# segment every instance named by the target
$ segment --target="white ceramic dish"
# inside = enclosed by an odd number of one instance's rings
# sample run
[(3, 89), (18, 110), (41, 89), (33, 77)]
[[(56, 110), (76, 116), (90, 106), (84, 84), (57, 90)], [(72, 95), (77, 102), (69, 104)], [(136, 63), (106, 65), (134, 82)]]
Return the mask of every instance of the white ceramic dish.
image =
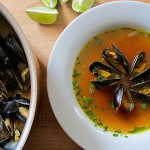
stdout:
[[(21, 135), (20, 139), (17, 145), (16, 146), (15, 150), (21, 150), (23, 147), (26, 141), (28, 136), (31, 129), (35, 114), (37, 102), (38, 88), (38, 68), (38, 63), (35, 56), (33, 58), (33, 55), (28, 43), (22, 30), (14, 18), (4, 6), (0, 3), (0, 23), (1, 21), (6, 25), (10, 25), (16, 33), (19, 38), (22, 45), (24, 49), (27, 59), (30, 71), (31, 85), (31, 92), (30, 105), (28, 117), (23, 131)], [(6, 20), (3, 19), (5, 18)]]
[(58, 121), (67, 134), (78, 144), (83, 148), (87, 150), (138, 150), (144, 149), (145, 150), (150, 150), (150, 144), (149, 140), (150, 136), (150, 130), (142, 133), (130, 135), (126, 138), (120, 136), (114, 138), (111, 132), (106, 132), (104, 133), (102, 129), (98, 127), (94, 127), (94, 123), (89, 120), (82, 111), (79, 106), (76, 100), (73, 92), (72, 83), (72, 72), (74, 63), (77, 56), (79, 52), (85, 43), (91, 38), (98, 33), (109, 28), (117, 26), (135, 27), (150, 31), (150, 5), (144, 3), (132, 1), (122, 1), (118, 2), (111, 2), (97, 6), (89, 10), (82, 14), (78, 17), (72, 22), (66, 28), (62, 33), (56, 42), (51, 54), (48, 65), (47, 72), (47, 81), (48, 93), (51, 105), (55, 115)]

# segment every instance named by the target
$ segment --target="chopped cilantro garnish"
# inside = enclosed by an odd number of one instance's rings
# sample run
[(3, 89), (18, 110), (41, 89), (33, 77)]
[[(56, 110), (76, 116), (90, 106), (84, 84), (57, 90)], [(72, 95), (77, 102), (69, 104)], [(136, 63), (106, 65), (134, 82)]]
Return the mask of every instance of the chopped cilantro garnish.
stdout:
[(118, 137), (118, 134), (113, 134), (114, 137)]
[(129, 137), (125, 135), (124, 137), (127, 138)]
[(93, 112), (91, 111), (85, 111), (85, 112), (88, 116), (92, 116), (93, 114)]
[(97, 124), (93, 125), (96, 127), (97, 127)]
[(76, 65), (83, 64), (83, 63), (84, 62), (80, 61), (76, 63)]
[(114, 109), (114, 102), (112, 101), (109, 103), (111, 108)]
[(115, 78), (118, 79), (121, 77), (118, 75), (116, 75)]
[(105, 111), (103, 106), (102, 109), (103, 113)]
[(89, 90), (89, 91), (90, 96), (93, 92), (93, 90), (94, 84), (92, 83), (90, 83)]
[(97, 121), (97, 118), (94, 116), (93, 117), (92, 115), (91, 120), (95, 122)]
[(150, 36), (150, 33), (147, 33), (148, 36)]
[(104, 61), (105, 60), (104, 56), (101, 60), (102, 61)]
[(97, 42), (98, 43), (94, 46), (95, 48), (103, 42), (98, 38), (96, 36), (95, 38)]
[(141, 104), (142, 108), (143, 109), (148, 109), (148, 104), (147, 103), (143, 103)]
[(103, 132), (106, 132), (108, 130), (108, 126), (105, 126)]
[(80, 93), (81, 91), (81, 89), (78, 89), (77, 93), (76, 94), (77, 97)]
[(115, 133), (121, 133), (121, 130), (116, 130)]
[(73, 90), (74, 90), (79, 87), (80, 87), (77, 82), (78, 81), (74, 81), (72, 82), (73, 84)]
[(142, 127), (135, 127), (133, 131), (127, 131), (130, 133), (134, 133), (142, 131), (148, 128)]
[(74, 77), (78, 77), (82, 74), (80, 73), (78, 73), (74, 68), (74, 75), (71, 76)]

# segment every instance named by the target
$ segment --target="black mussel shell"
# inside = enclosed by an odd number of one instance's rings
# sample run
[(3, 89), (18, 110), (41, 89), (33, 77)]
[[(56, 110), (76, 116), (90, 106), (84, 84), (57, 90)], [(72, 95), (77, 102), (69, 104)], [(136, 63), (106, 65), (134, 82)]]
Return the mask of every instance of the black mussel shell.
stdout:
[(111, 45), (112, 48), (116, 54), (119, 61), (123, 67), (126, 73), (128, 74), (129, 72), (129, 65), (128, 61), (124, 55), (117, 47), (112, 44)]
[(150, 79), (150, 67), (147, 68), (147, 69), (140, 73), (136, 76), (134, 78), (130, 79), (130, 81), (135, 82), (141, 81), (145, 81)]
[(11, 114), (13, 114), (19, 111), (19, 106), (15, 103), (11, 101), (7, 101), (3, 103), (1, 107), (2, 113), (10, 115)]
[(11, 136), (7, 128), (1, 115), (0, 116), (0, 130), (5, 136), (9, 138)]
[(123, 86), (121, 85), (119, 86), (118, 86), (114, 92), (113, 96), (113, 100), (115, 112), (117, 112), (117, 111), (120, 107), (122, 102), (123, 94)]
[(121, 80), (119, 79), (112, 79), (110, 80), (106, 80), (94, 81), (90, 82), (92, 83), (96, 86), (95, 87), (99, 89), (104, 87), (107, 86), (113, 85), (117, 83), (117, 82)]
[(17, 116), (21, 121), (26, 122), (26, 118), (25, 118), (19, 113), (16, 114)]
[(23, 50), (18, 43), (13, 35), (9, 33), (6, 38), (6, 44), (10, 49), (13, 54), (15, 54), (15, 55), (21, 62), (25, 62), (26, 60)]
[(150, 96), (148, 95), (143, 94), (138, 92), (131, 89), (129, 90), (131, 94), (132, 95), (142, 101), (146, 102), (150, 102)]
[(149, 63), (145, 60), (145, 52), (140, 52), (135, 58), (131, 66), (130, 73), (130, 75), (129, 73), (131, 80), (133, 78), (145, 70), (149, 67)]
[(124, 91), (123, 95), (122, 102), (121, 106), (123, 107), (125, 111), (130, 112), (134, 109), (134, 103), (131, 95), (129, 91), (125, 85), (123, 85), (123, 91)]

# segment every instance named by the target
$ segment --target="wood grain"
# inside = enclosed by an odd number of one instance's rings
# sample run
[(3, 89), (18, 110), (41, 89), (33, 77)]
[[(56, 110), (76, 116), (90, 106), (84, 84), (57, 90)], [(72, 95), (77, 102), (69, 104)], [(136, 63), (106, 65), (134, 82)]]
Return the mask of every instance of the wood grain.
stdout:
[[(23, 30), (29, 42), (31, 47), (36, 54), (38, 58), (40, 64), (41, 70), (41, 94), (42, 92), (40, 106), (36, 120), (34, 123), (31, 131), (25, 146), (24, 150), (76, 150), (83, 150), (79, 146), (70, 139), (63, 130), (58, 123), (55, 117), (49, 104), (47, 93), (46, 84), (46, 72), (49, 57), (53, 46), (58, 37), (67, 25), (75, 18), (80, 14), (73, 11), (71, 7), (71, 1), (67, 4), (63, 4), (63, 3), (59, 1), (57, 7), (59, 14), (58, 18), (55, 24), (47, 26), (41, 25), (34, 22), (29, 18), (25, 12), (25, 10), (31, 7), (44, 5), (40, 0), (0, 0), (0, 1), (12, 14), (18, 22)], [(98, 5), (110, 1), (114, 0), (95, 0), (94, 5)], [(138, 0), (142, 2), (150, 3), (150, 0)]]

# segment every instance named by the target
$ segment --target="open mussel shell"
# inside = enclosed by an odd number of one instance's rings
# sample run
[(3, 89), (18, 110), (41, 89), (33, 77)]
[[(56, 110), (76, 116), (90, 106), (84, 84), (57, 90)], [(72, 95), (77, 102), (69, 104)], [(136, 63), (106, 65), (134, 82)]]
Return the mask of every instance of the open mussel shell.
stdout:
[(123, 67), (125, 71), (125, 73), (127, 73), (128, 75), (129, 71), (129, 64), (127, 59), (124, 55), (117, 47), (112, 44), (111, 45), (111, 46), (117, 56), (117, 57), (119, 61)]
[(115, 75), (118, 75), (115, 70), (108, 66), (99, 62), (94, 62), (90, 64), (89, 69), (93, 74), (98, 76), (99, 75), (106, 79), (116, 78), (115, 77)]
[(150, 102), (150, 95), (146, 95), (138, 92), (139, 91), (135, 91), (131, 89), (129, 90), (131, 94), (132, 95), (141, 101), (146, 102)]
[(148, 68), (144, 70), (144, 71), (140, 73), (136, 76), (134, 78), (130, 79), (130, 81), (135, 82), (141, 81), (145, 81), (150, 79), (150, 67), (148, 67)]
[(11, 136), (7, 128), (1, 115), (0, 116), (0, 130), (1, 134), (0, 132), (1, 136), (3, 135), (4, 138), (4, 134), (6, 139), (8, 139), (10, 136), (11, 138)]
[(123, 96), (123, 86), (121, 85), (117, 87), (113, 94), (113, 100), (115, 112), (117, 112), (121, 105)]
[(4, 102), (1, 106), (1, 113), (8, 114), (8, 115), (13, 114), (19, 111), (19, 108), (17, 104), (11, 101), (8, 101)]
[(115, 46), (111, 44), (112, 49), (113, 47), (114, 52), (111, 51), (106, 49), (103, 50), (102, 53), (103, 56), (109, 65), (113, 67), (117, 72), (125, 74), (128, 74), (129, 70), (129, 66), (128, 62), (126, 58), (119, 49), (115, 47)]
[(134, 108), (134, 103), (131, 95), (129, 91), (126, 87), (127, 86), (123, 85), (123, 93), (122, 104), (121, 104), (124, 110), (128, 112), (131, 112)]
[(16, 142), (12, 139), (10, 139), (10, 140), (3, 144), (3, 146), (2, 146), (4, 150), (14, 150), (17, 144), (17, 142)]
[(112, 79), (108, 80), (104, 80), (94, 81), (90, 82), (93, 83), (97, 89), (98, 89), (102, 88), (106, 86), (110, 86), (115, 84), (119, 81), (121, 80), (119, 79)]
[(135, 77), (141, 73), (149, 67), (149, 63), (145, 60), (145, 52), (140, 52), (135, 58), (131, 66), (130, 72), (129, 76), (130, 74), (130, 78), (131, 80)]
[(13, 35), (9, 33), (6, 38), (6, 44), (9, 48), (10, 50), (16, 57), (17, 58), (22, 62), (25, 62), (26, 60), (23, 50), (16, 40), (14, 35)]

